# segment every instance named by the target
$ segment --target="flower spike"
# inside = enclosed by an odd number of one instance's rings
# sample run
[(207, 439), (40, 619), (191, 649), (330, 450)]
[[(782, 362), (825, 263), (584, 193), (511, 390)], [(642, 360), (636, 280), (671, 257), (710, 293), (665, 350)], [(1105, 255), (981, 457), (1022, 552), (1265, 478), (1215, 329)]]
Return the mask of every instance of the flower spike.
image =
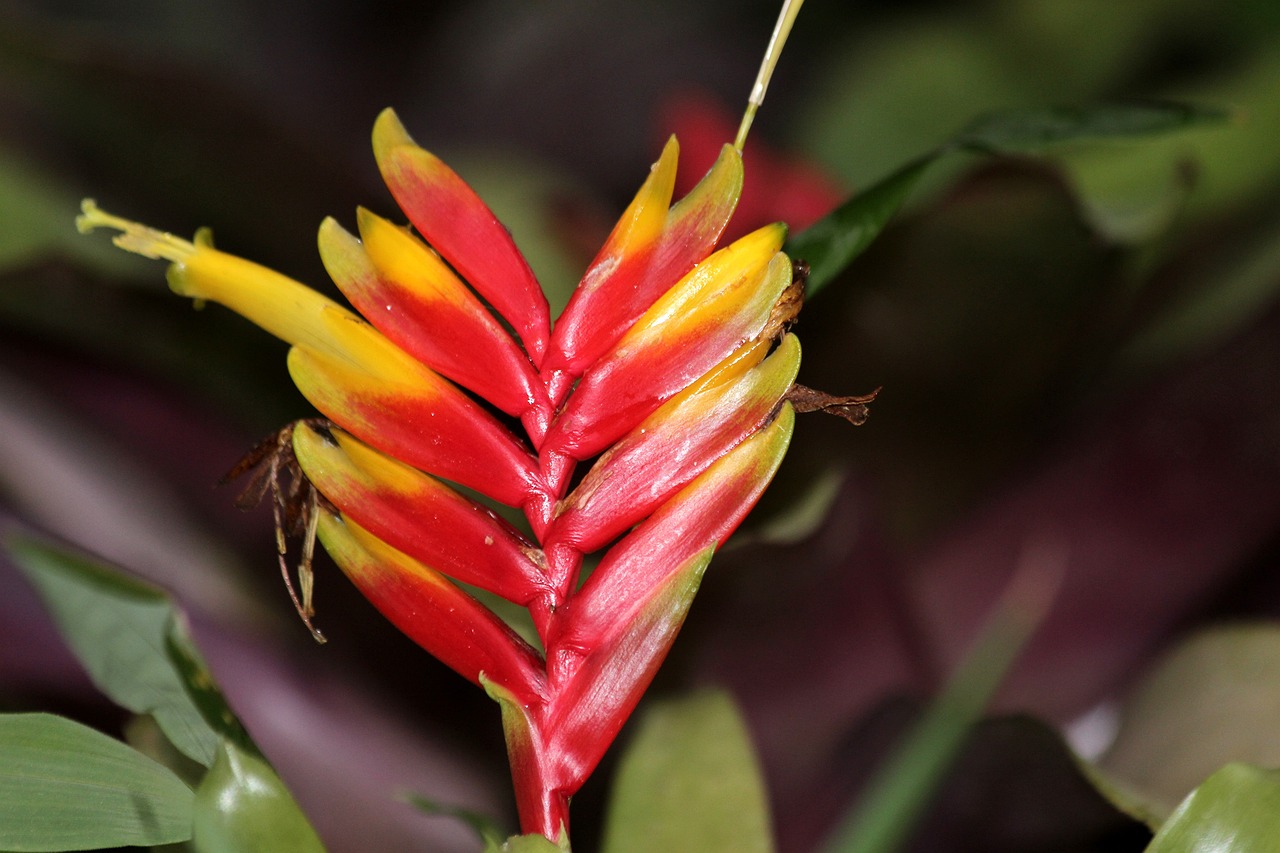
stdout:
[[(289, 343), (288, 370), (305, 397), (325, 415), (288, 426), (239, 467), (254, 474), (247, 499), (273, 492), (282, 552), (286, 533), (302, 533), (297, 609), (310, 618), (310, 541), (315, 538), (376, 608), (420, 646), (490, 695), (499, 704), (522, 828), (568, 847), (569, 804), (630, 715), (673, 644), (713, 556), (757, 502), (787, 452), (797, 410), (827, 410), (860, 421), (872, 396), (832, 397), (795, 384), (802, 350), (789, 328), (803, 304), (804, 268), (781, 251), (786, 226), (770, 224), (717, 249), (743, 187), (742, 143), (800, 0), (787, 0), (735, 145), (725, 145), (702, 182), (672, 204), (680, 148), (673, 136), (586, 272), (553, 330), (546, 300), (516, 244), (481, 199), (446, 164), (414, 143), (391, 109), (380, 114), (373, 131), (374, 159), (412, 229), (359, 208), (355, 234), (327, 218), (317, 234), (322, 261), (354, 312), (287, 277), (214, 248), (206, 230), (190, 242), (84, 205), (80, 228), (111, 227), (121, 248), (170, 262), (171, 289), (196, 301), (218, 301)], [(486, 592), (527, 609), (541, 652), (476, 597)], [(528, 532), (520, 532), (481, 500), (523, 511)], [(593, 573), (579, 586), (579, 571), (589, 555), (604, 550)], [(577, 463), (590, 467), (575, 483)]]

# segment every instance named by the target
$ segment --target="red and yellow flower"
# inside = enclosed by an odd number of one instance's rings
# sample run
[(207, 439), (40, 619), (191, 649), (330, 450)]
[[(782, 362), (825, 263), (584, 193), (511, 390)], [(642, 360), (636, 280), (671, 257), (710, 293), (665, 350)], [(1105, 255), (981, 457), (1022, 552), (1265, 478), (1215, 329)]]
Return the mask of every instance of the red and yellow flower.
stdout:
[[(632, 711), (672, 644), (711, 557), (760, 497), (786, 451), (795, 417), (787, 397), (799, 368), (800, 344), (784, 329), (797, 304), (792, 262), (781, 250), (784, 227), (772, 224), (716, 249), (741, 192), (743, 175), (739, 150), (726, 145), (703, 181), (672, 205), (679, 146), (671, 139), (553, 327), (545, 298), (529, 266), (492, 212), (451, 169), (414, 143), (389, 109), (376, 122), (372, 144), (379, 166), (410, 227), (360, 209), (354, 235), (329, 218), (318, 231), (321, 259), (353, 311), (278, 273), (215, 249), (205, 231), (189, 242), (106, 214), (86, 201), (81, 227), (112, 226), (122, 248), (170, 261), (169, 282), (177, 294), (224, 304), (292, 345), (287, 364), (297, 386), (326, 418), (292, 427), (292, 454), (306, 479), (322, 496), (314, 526), (323, 546), (364, 595), (408, 636), (500, 702), (523, 829), (555, 839), (567, 831), (568, 805)], [(541, 648), (527, 642), (460, 584), (486, 591), (530, 610)], [(521, 531), (454, 487), (455, 483), (523, 513), (528, 527)], [(580, 584), (582, 558), (609, 545), (593, 574)], [(515, 435), (492, 411), (518, 419), (525, 435)], [(574, 468), (592, 463), (574, 486)]]

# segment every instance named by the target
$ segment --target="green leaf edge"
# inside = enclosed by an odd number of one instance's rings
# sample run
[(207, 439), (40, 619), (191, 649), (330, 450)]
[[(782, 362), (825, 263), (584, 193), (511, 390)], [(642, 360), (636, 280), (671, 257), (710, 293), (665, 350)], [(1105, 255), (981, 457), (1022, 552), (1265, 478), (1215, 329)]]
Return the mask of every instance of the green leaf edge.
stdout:
[(877, 238), (931, 165), (950, 153), (967, 152), (991, 156), (1031, 154), (1062, 143), (1106, 139), (1138, 139), (1209, 124), (1221, 124), (1234, 117), (1232, 113), (1219, 108), (1164, 101), (1105, 103), (1081, 107), (1041, 107), (980, 115), (951, 139), (846, 200), (831, 213), (788, 241), (784, 250), (792, 257), (810, 264), (806, 290), (809, 298), (820, 292)]

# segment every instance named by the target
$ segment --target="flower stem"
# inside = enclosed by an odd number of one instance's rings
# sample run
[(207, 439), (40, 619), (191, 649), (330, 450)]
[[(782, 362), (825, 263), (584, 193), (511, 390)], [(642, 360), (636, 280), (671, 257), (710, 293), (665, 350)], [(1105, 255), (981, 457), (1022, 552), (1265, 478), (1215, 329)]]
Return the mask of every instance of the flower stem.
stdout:
[(768, 85), (793, 24), (803, 4), (803, 0), (784, 0), (783, 6), (769, 42), (752, 90), (733, 146), (740, 152), (743, 150), (746, 138), (757, 111), (763, 102)]

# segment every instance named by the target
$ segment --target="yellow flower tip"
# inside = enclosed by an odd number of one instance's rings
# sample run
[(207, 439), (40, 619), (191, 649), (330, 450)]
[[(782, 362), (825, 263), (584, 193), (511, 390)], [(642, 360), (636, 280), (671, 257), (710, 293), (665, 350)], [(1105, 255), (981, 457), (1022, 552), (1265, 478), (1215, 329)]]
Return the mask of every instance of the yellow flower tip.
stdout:
[(417, 146), (392, 108), (386, 108), (379, 115), (374, 125), (372, 136), (373, 148), (376, 161), (382, 163), (393, 148), (404, 146)]
[(785, 223), (778, 222), (763, 226), (737, 239), (726, 248), (720, 250), (716, 254), (724, 253), (725, 257), (738, 257), (764, 263), (766, 259), (770, 259), (781, 250), (786, 238), (787, 230)]
[(81, 207), (81, 213), (76, 219), (77, 230), (84, 235), (100, 227), (112, 228), (120, 232), (113, 239), (113, 244), (122, 249), (148, 258), (182, 262), (195, 254), (198, 245), (211, 245), (211, 238), (206, 229), (202, 229), (194, 243), (165, 232), (110, 214), (98, 207), (93, 199), (83, 199)]
[(362, 241), (366, 239), (366, 234), (385, 225), (390, 225), (391, 223), (363, 206), (357, 206), (357, 227)]
[(667, 169), (674, 170), (678, 161), (679, 149), (679, 144), (676, 136), (672, 134), (665, 143), (659, 159), (653, 166), (653, 171), (657, 171), (661, 169)]

